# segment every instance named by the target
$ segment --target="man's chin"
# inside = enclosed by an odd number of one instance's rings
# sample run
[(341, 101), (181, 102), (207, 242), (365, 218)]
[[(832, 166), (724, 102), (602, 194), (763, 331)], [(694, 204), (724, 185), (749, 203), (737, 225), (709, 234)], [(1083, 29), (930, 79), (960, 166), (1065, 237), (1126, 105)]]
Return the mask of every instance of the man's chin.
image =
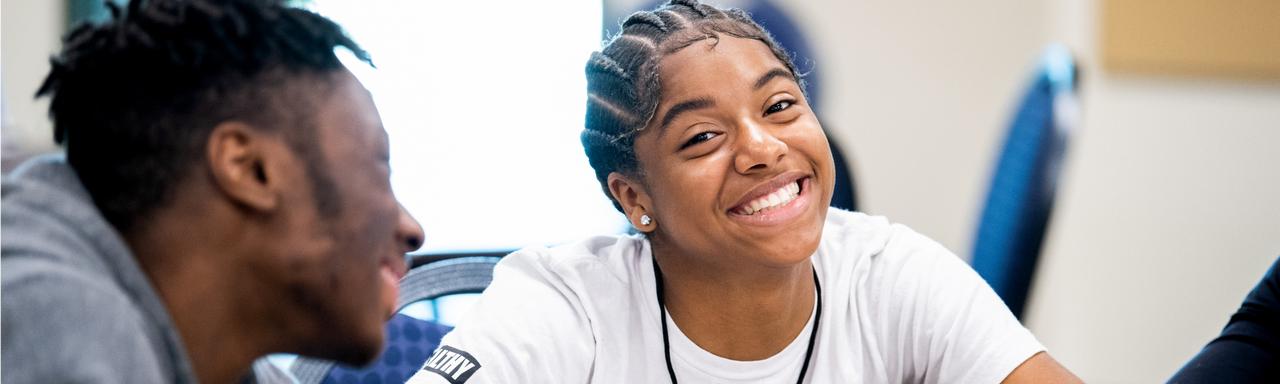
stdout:
[(329, 360), (351, 366), (365, 366), (375, 361), (382, 351), (385, 340), (381, 328), (375, 338), (364, 337), (359, 340), (349, 339), (332, 341), (326, 345), (320, 346), (311, 353), (304, 353), (305, 356)]

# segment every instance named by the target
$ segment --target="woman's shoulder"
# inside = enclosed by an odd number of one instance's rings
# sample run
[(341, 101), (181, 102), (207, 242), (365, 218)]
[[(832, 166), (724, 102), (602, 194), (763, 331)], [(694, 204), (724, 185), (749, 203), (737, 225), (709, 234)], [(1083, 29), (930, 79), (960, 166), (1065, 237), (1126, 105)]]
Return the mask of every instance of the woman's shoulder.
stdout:
[(895, 225), (883, 216), (872, 216), (861, 212), (849, 211), (833, 207), (828, 209), (820, 247), (828, 253), (847, 255), (851, 253), (864, 254), (874, 254), (884, 247), (893, 234)]
[(898, 264), (919, 262), (940, 258), (957, 258), (954, 254), (938, 243), (903, 224), (893, 222), (882, 216), (873, 216), (858, 212), (853, 212), (832, 208), (829, 210), (823, 236), (820, 255), (834, 262), (842, 262), (848, 266), (884, 267)]
[(503, 257), (494, 268), (491, 283), (483, 293), (477, 307), (482, 314), (475, 318), (476, 310), (469, 319), (480, 320), (468, 327), (485, 328), (485, 324), (499, 324), (495, 327), (511, 327), (507, 320), (515, 321), (525, 327), (536, 321), (531, 319), (508, 319), (526, 313), (552, 313), (539, 319), (584, 319), (598, 317), (602, 305), (618, 301), (618, 297), (630, 297), (623, 293), (630, 288), (627, 283), (630, 279), (627, 266), (632, 258), (647, 246), (643, 239), (632, 236), (598, 236), (571, 243), (550, 247), (527, 247)]
[(627, 282), (637, 273), (642, 255), (648, 251), (648, 243), (642, 236), (620, 234), (595, 236), (569, 243), (547, 247), (530, 247), (519, 250), (503, 258), (498, 265), (499, 270), (510, 269), (539, 272), (533, 275), (539, 278), (557, 280), (570, 286), (608, 284), (612, 282)]
[(537, 264), (549, 268), (571, 268), (584, 264), (606, 263), (633, 256), (637, 256), (647, 245), (643, 237), (638, 235), (617, 234), (615, 235), (599, 235), (572, 242), (550, 246), (533, 246), (520, 249), (505, 257), (504, 260), (511, 259)]

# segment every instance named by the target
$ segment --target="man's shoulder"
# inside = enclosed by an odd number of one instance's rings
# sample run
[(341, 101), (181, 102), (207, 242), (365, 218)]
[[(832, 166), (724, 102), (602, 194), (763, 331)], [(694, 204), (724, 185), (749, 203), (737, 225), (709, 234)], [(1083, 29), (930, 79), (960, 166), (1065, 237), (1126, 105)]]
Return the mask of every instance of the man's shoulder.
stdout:
[(47, 156), (26, 162), (3, 180), (3, 224), (5, 232), (0, 244), (0, 286), (3, 314), (3, 374), (3, 382), (172, 382), (180, 352), (162, 303), (119, 232), (103, 218), (76, 175), (60, 156)]
[(76, 285), (73, 283), (98, 284), (98, 280), (112, 279), (110, 253), (128, 254), (127, 246), (117, 232), (101, 215), (69, 166), (59, 156), (45, 156), (30, 160), (3, 180), (2, 216), (5, 233), (0, 242), (0, 255), (4, 269), (5, 298), (9, 297), (11, 285), (21, 281), (47, 282), (61, 280), (55, 284)]
[(4, 357), (8, 366), (10, 347), (39, 353), (46, 348), (67, 348), (79, 342), (93, 340), (107, 341), (129, 332), (127, 337), (140, 338), (147, 318), (134, 299), (134, 294), (117, 274), (119, 268), (112, 263), (113, 257), (106, 252), (121, 252), (124, 257), (131, 257), (114, 233), (96, 238), (89, 233), (105, 231), (106, 223), (87, 221), (76, 223), (77, 219), (58, 210), (40, 210), (36, 197), (20, 198), (11, 194), (12, 180), (6, 180), (3, 213), (5, 232), (0, 245), (0, 290), (3, 294)]
[[(37, 257), (31, 253), (18, 256), (6, 254), (0, 276), (3, 293), (4, 328), (7, 332), (13, 326), (30, 326), (34, 329), (41, 329), (61, 323), (64, 318), (72, 317), (85, 322), (71, 324), (69, 328), (41, 336), (53, 337), (94, 331), (94, 327), (74, 326), (105, 321), (141, 321), (143, 317), (126, 290), (106, 271), (68, 263), (53, 257)], [(26, 334), (26, 329), (14, 329)], [(13, 335), (5, 332), (6, 339)], [(19, 322), (14, 325), (11, 320)]]
[(16, 260), (6, 257), (2, 273), (3, 289), (3, 361), (5, 382), (78, 382), (109, 381), (113, 378), (142, 378), (159, 373), (160, 355), (147, 336), (149, 329), (147, 318), (124, 289), (105, 273), (63, 264), (48, 258), (27, 258)]
[(0, 182), (3, 186), (5, 202), (11, 200), (12, 195), (33, 192), (44, 192), (42, 189), (59, 190), (75, 194), (86, 194), (78, 177), (62, 155), (58, 154), (50, 154), (33, 158), (23, 163), (3, 178)]

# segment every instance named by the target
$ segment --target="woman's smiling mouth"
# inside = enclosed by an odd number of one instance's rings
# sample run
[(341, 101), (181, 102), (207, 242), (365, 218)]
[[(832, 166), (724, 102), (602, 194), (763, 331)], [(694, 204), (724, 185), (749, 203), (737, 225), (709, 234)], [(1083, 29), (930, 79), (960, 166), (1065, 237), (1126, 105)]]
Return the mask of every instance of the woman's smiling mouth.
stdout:
[(780, 175), (773, 180), (758, 187), (748, 194), (736, 205), (728, 211), (729, 217), (753, 225), (775, 225), (785, 223), (799, 216), (808, 208), (812, 194), (810, 193), (812, 177), (806, 174), (797, 172)]
[(766, 195), (734, 208), (732, 212), (743, 215), (750, 215), (767, 210), (770, 210), (789, 203), (799, 196), (800, 190), (799, 179), (781, 187)]

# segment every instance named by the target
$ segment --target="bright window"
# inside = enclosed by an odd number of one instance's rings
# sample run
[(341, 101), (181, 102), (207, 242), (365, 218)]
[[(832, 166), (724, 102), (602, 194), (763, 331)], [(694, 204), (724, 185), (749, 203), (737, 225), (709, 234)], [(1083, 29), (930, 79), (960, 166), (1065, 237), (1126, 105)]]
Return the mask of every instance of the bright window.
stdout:
[[(625, 231), (627, 223), (602, 194), (577, 138), (583, 127), (586, 101), (585, 64), (590, 52), (600, 47), (602, 10), (600, 0), (558, 0), (551, 2), (513, 0), (467, 1), (314, 0), (298, 2), (340, 24), (373, 58), (376, 69), (359, 62), (347, 53), (341, 55), (348, 67), (372, 93), (391, 141), (392, 184), (398, 198), (423, 226), (427, 238), (422, 251), (437, 252), (512, 249), (532, 245), (553, 245), (592, 235)], [(453, 326), (479, 296), (467, 293), (414, 304), (402, 311), (408, 315)], [(286, 369), (293, 363), (293, 355), (272, 355), (272, 361)]]
[(373, 57), (374, 69), (347, 56), (347, 65), (372, 93), (391, 139), (392, 184), (399, 199), (421, 224), (426, 234), (425, 252), (503, 249), (562, 243), (595, 234), (622, 232), (626, 224), (601, 191), (577, 138), (583, 127), (586, 97), (584, 66), (590, 52), (600, 47), (602, 9), (599, 0), (560, 0), (549, 2), (517, 0), (477, 1), (312, 0), (305, 6), (341, 24)]

